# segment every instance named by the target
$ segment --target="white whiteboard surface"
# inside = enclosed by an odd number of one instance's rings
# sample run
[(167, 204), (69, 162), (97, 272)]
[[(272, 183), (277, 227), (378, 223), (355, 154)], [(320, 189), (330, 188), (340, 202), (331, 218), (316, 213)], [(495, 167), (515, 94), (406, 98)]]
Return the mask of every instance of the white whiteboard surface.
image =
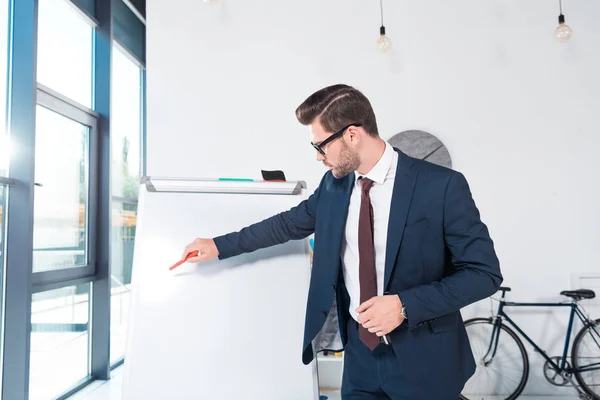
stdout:
[(233, 231), (295, 206), (306, 197), (305, 191), (298, 195), (192, 193), (149, 192), (143, 184), (140, 189), (133, 268), (132, 294), (124, 372), (123, 400), (185, 400), (218, 399), (305, 400), (318, 399), (318, 385), (315, 362), (308, 366), (303, 365), (301, 360), (306, 303), (310, 274), (310, 261), (307, 241), (294, 241), (221, 261), (217, 260), (201, 264), (184, 264), (172, 271), (167, 268), (180, 259), (184, 247), (196, 237), (210, 238)]

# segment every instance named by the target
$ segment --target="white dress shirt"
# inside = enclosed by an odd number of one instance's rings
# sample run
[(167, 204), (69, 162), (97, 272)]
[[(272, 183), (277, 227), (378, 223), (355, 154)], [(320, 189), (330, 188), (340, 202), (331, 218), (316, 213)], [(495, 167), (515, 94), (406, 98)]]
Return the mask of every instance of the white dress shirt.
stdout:
[(375, 166), (365, 176), (355, 172), (355, 186), (351, 194), (343, 242), (341, 252), (345, 284), (350, 297), (350, 314), (357, 321), (358, 315), (355, 310), (360, 306), (359, 261), (358, 233), (361, 198), (360, 177), (370, 178), (374, 183), (370, 191), (370, 198), (373, 209), (374, 219), (374, 241), (377, 282), (377, 292), (379, 296), (383, 295), (383, 290), (388, 224), (395, 177), (398, 160), (398, 155), (391, 145), (386, 142), (385, 152)]

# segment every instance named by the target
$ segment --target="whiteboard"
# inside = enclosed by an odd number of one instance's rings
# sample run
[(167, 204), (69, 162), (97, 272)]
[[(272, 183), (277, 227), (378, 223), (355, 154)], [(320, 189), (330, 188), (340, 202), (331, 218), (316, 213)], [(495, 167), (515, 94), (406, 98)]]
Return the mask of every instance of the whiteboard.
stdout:
[[(123, 400), (272, 399), (301, 400), (318, 399), (318, 382), (315, 361), (306, 367), (301, 360), (306, 302), (309, 287), (310, 263), (307, 241), (294, 241), (221, 261), (217, 260), (198, 264), (184, 264), (170, 272), (168, 268), (181, 258), (184, 247), (197, 237), (210, 238), (237, 230), (295, 206), (307, 197), (304, 188), (295, 194), (270, 194), (263, 183), (208, 182), (212, 189), (202, 185), (196, 192), (191, 181), (191, 189), (178, 186), (176, 190), (193, 190), (187, 192), (153, 191), (156, 187), (149, 182), (140, 187), (133, 267), (132, 290), (124, 375)], [(245, 193), (210, 193), (235, 189), (236, 185)], [(267, 188), (280, 188), (287, 184), (270, 183)], [(164, 185), (170, 191), (174, 186)]]

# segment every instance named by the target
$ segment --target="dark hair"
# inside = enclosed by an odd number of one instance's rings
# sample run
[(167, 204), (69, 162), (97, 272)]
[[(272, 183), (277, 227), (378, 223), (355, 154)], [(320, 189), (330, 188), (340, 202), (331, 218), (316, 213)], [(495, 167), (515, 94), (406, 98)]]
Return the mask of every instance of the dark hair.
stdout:
[(342, 84), (338, 84), (332, 86), (326, 87), (316, 92), (307, 98), (296, 110), (296, 116), (299, 122), (304, 125), (308, 125), (314, 122), (318, 118), (324, 129), (329, 132), (334, 132), (352, 123), (361, 123), (366, 132), (372, 136), (378, 136), (378, 132), (375, 114), (369, 101), (361, 92), (350, 86)]

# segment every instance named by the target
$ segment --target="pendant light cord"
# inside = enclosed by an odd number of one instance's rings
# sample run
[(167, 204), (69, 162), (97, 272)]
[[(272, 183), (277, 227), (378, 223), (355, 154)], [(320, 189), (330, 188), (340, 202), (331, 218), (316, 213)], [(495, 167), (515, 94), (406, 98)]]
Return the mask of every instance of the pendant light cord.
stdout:
[(383, 0), (380, 0), (380, 4), (381, 20), (381, 26), (385, 25), (383, 23)]
[(562, 0), (559, 0), (559, 6), (561, 16), (563, 14), (562, 7)]

